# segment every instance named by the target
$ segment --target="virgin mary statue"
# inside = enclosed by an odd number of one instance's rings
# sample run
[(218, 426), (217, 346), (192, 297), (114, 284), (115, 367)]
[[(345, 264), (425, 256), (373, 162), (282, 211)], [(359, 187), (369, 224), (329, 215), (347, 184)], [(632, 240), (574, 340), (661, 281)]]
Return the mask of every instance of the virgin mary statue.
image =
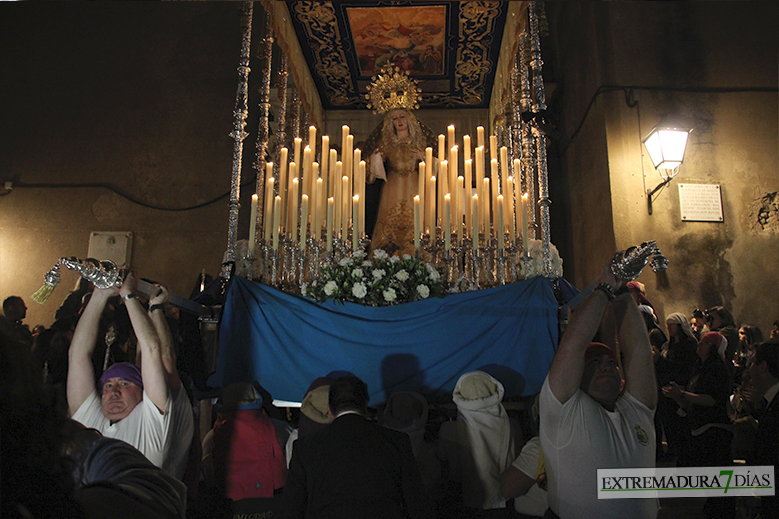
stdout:
[[(395, 106), (387, 108), (383, 121), (371, 134), (366, 141), (365, 148), (368, 159), (366, 181), (370, 184), (381, 178), (385, 183), (381, 191), (376, 221), (371, 242), (371, 250), (382, 249), (392, 255), (414, 254), (414, 216), (413, 199), (418, 193), (419, 163), (424, 160), (425, 148), (434, 146), (435, 136), (431, 129), (419, 122), (411, 111), (414, 103), (404, 103), (403, 96), (396, 96)], [(401, 77), (408, 77), (399, 73)], [(377, 89), (375, 84), (373, 91)]]

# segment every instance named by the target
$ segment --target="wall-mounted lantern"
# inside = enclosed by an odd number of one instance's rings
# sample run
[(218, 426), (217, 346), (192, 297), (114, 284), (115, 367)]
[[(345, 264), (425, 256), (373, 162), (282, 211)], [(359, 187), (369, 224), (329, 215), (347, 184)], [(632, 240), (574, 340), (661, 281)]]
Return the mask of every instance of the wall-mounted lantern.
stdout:
[(652, 190), (647, 189), (648, 211), (652, 215), (652, 197), (675, 177), (684, 158), (688, 137), (692, 129), (675, 124), (660, 123), (652, 129), (649, 135), (643, 142), (648, 152), (653, 165), (664, 180)]

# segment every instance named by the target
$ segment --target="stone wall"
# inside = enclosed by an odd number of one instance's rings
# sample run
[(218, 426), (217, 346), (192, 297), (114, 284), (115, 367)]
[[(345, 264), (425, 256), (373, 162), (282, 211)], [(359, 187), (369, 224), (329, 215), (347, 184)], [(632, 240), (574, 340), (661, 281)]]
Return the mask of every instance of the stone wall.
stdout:
[[(775, 29), (779, 11), (774, 4), (753, 2), (725, 3), (648, 2), (608, 3), (581, 3), (548, 3), (553, 62), (559, 87), (552, 104), (560, 116), (562, 129), (568, 138), (583, 119), (581, 130), (570, 143), (556, 143), (554, 152), (560, 153), (558, 174), (565, 176), (567, 185), (553, 209), (565, 211), (571, 230), (565, 238), (566, 273), (577, 286), (585, 286), (614, 249), (622, 249), (653, 238), (670, 261), (667, 277), (658, 279), (649, 269), (640, 277), (662, 320), (671, 312), (691, 313), (692, 309), (723, 305), (732, 310), (738, 324), (757, 324), (766, 335), (779, 312), (776, 290), (779, 278), (773, 259), (779, 249), (776, 214), (779, 185), (779, 113), (777, 87), (779, 46)], [(660, 118), (673, 115), (693, 127), (684, 163), (675, 179), (654, 197), (652, 215), (648, 215), (646, 191), (661, 183), (641, 142)], [(682, 221), (677, 184), (681, 183), (721, 185), (724, 222)], [(594, 246), (594, 235), (612, 235), (614, 247)], [(592, 100), (589, 115), (583, 115)]]

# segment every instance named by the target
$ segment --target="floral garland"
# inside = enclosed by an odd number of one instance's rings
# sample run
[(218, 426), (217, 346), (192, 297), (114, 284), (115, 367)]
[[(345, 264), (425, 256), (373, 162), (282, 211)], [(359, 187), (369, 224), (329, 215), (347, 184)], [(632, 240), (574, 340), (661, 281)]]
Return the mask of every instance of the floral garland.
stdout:
[(347, 301), (369, 306), (387, 306), (425, 299), (431, 296), (442, 297), (446, 291), (441, 275), (435, 268), (408, 255), (402, 257), (390, 256), (384, 250), (378, 249), (373, 252), (373, 260), (367, 258), (365, 251), (355, 251), (352, 257), (343, 258), (336, 264), (324, 268), (316, 280), (301, 287), (301, 294), (318, 302), (333, 299), (339, 302)]
[[(544, 257), (543, 242), (540, 240), (529, 240), (528, 251), (530, 259), (527, 261), (521, 258), (517, 264), (519, 268), (521, 276), (526, 279), (533, 277), (545, 275), (544, 268)], [(556, 247), (550, 243), (551, 276), (558, 278), (563, 276), (563, 271), (562, 260)]]

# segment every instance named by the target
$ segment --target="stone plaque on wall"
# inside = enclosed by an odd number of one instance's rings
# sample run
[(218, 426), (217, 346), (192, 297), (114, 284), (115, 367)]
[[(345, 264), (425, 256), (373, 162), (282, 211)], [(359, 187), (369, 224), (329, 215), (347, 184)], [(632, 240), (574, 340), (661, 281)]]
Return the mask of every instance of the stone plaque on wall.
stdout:
[(131, 259), (132, 245), (132, 232), (92, 232), (90, 236), (89, 249), (88, 253), (89, 257), (99, 260), (110, 260), (117, 264), (117, 268), (129, 268)]
[(721, 195), (721, 187), (717, 184), (678, 184), (679, 194), (681, 219), (684, 221), (702, 221), (723, 222), (723, 215)]

